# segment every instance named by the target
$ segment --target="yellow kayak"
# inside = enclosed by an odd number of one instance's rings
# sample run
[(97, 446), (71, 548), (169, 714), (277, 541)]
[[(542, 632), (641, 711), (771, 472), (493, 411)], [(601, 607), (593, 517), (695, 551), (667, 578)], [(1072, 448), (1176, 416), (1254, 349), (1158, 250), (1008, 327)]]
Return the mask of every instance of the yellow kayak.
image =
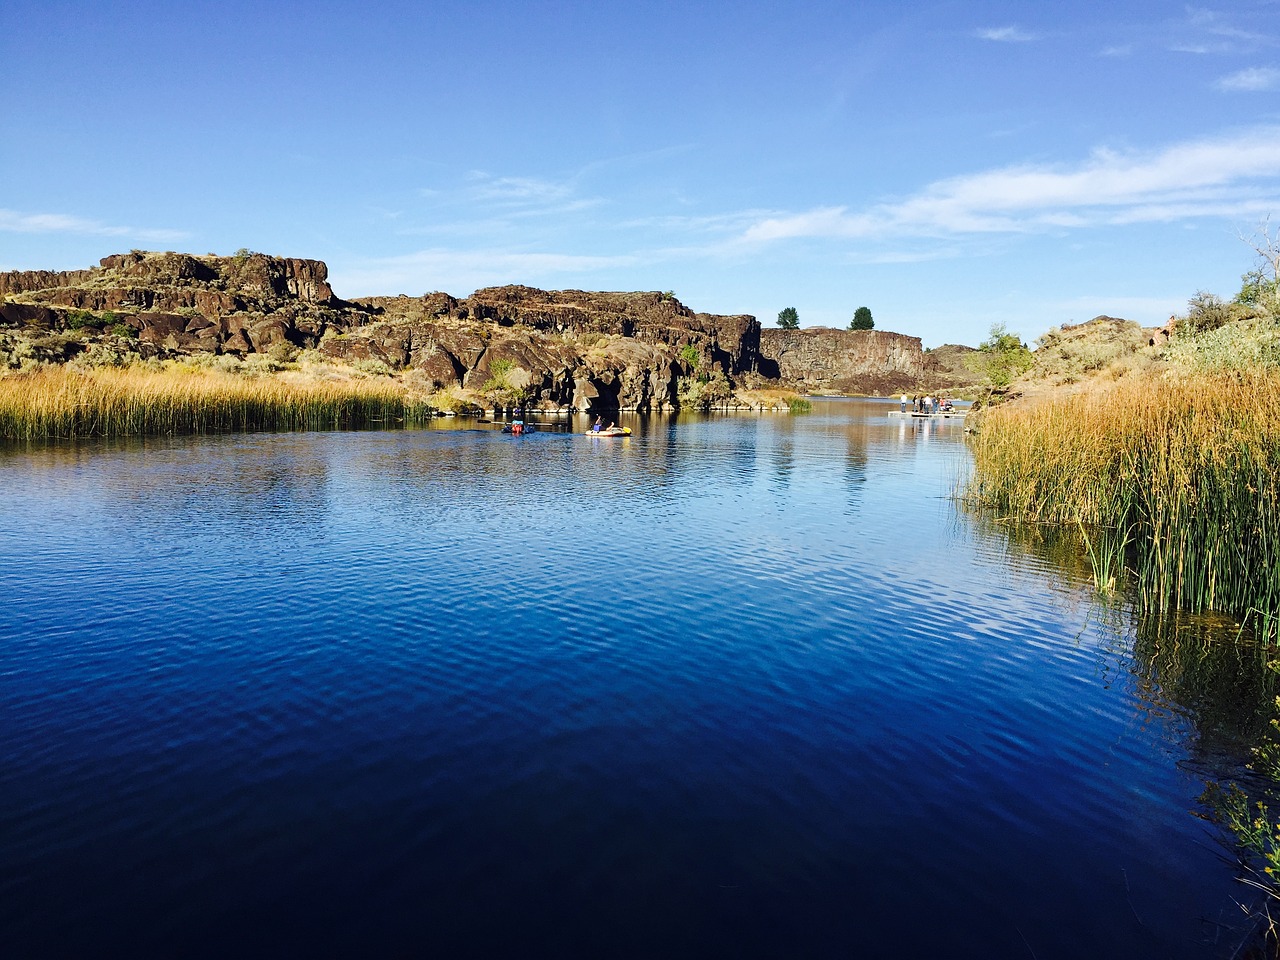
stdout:
[(631, 435), (631, 428), (621, 428), (615, 427), (606, 429), (587, 431), (585, 435), (591, 437), (626, 437)]

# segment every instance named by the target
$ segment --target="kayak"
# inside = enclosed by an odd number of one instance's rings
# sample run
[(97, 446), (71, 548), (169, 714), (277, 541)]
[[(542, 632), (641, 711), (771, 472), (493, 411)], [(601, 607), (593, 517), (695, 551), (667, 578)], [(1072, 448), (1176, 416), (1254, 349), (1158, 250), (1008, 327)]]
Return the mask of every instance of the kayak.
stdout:
[(626, 437), (631, 435), (631, 428), (615, 428), (604, 429), (597, 431), (588, 431), (585, 435), (591, 437)]

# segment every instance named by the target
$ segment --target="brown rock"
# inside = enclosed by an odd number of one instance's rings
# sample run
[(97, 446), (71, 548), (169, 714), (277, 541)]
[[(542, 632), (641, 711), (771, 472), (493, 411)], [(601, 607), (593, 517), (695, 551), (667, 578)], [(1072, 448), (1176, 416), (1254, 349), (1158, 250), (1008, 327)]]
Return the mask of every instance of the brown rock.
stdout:
[(928, 374), (920, 338), (884, 331), (858, 331), (815, 328), (792, 330), (771, 328), (760, 331), (760, 371), (764, 376), (798, 384), (805, 392), (827, 392), (885, 394), (912, 388)]

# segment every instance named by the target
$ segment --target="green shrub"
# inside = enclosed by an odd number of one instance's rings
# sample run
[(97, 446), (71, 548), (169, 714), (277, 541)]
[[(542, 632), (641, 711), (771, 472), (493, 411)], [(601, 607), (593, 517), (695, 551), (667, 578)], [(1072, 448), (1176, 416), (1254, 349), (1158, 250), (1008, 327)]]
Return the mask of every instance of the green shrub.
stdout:
[(82, 369), (109, 367), (121, 368), (130, 366), (142, 359), (136, 352), (120, 349), (109, 342), (99, 342), (89, 343), (84, 351), (68, 362), (71, 366)]
[(267, 354), (273, 360), (278, 363), (285, 364), (293, 362), (297, 359), (299, 352), (298, 348), (286, 341), (282, 341), (274, 344), (268, 349)]
[(391, 369), (384, 361), (374, 358), (367, 358), (355, 360), (350, 362), (350, 366), (355, 370), (366, 375), (377, 376), (389, 376), (393, 373)]
[(1030, 351), (1016, 334), (1008, 332), (1003, 324), (995, 324), (990, 329), (989, 338), (980, 345), (978, 350), (966, 357), (966, 363), (974, 373), (984, 377), (992, 389), (1002, 389), (1032, 367), (1034, 359)]
[(1206, 291), (1198, 291), (1188, 303), (1188, 312), (1184, 322), (1184, 329), (1194, 336), (1213, 331), (1243, 316), (1245, 312), (1240, 305), (1225, 302), (1215, 295)]
[(677, 378), (677, 390), (676, 403), (681, 410), (706, 410), (725, 403), (733, 398), (732, 386), (723, 372), (717, 371), (713, 374), (704, 374), (697, 376), (682, 376)]
[(86, 328), (98, 328), (102, 326), (104, 321), (91, 312), (83, 310), (71, 310), (65, 316), (66, 326), (73, 330), (80, 330)]
[(1280, 368), (1280, 325), (1273, 317), (1252, 317), (1223, 325), (1193, 337), (1175, 339), (1165, 351), (1165, 358), (1174, 365), (1186, 371), (1243, 371), (1259, 367)]

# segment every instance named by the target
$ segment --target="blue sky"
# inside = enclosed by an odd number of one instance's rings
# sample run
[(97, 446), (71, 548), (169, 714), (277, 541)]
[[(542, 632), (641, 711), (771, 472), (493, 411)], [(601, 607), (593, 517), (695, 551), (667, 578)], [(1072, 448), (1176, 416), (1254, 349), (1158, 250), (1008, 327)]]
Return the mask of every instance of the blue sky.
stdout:
[(58, 2), (5, 0), (0, 9), (0, 269), (74, 269), (131, 248), (230, 253), (239, 248), (325, 260), (339, 296), (446, 291), (463, 297), (479, 286), (517, 282), (551, 289), (670, 290), (696, 311), (754, 314), (769, 326), (783, 307), (797, 307), (803, 325), (845, 326), (858, 305), (870, 306), (878, 327), (923, 337), (925, 345), (979, 342), (996, 321), (1031, 339), (1053, 326), (1105, 313), (1160, 324), (1200, 288), (1231, 296), (1255, 257), (1243, 240), (1267, 217), (1280, 224), (1280, 0), (1236, 0), (1207, 6), (1128, 0), (1103, 4), (956, 2), (484, 2)]

